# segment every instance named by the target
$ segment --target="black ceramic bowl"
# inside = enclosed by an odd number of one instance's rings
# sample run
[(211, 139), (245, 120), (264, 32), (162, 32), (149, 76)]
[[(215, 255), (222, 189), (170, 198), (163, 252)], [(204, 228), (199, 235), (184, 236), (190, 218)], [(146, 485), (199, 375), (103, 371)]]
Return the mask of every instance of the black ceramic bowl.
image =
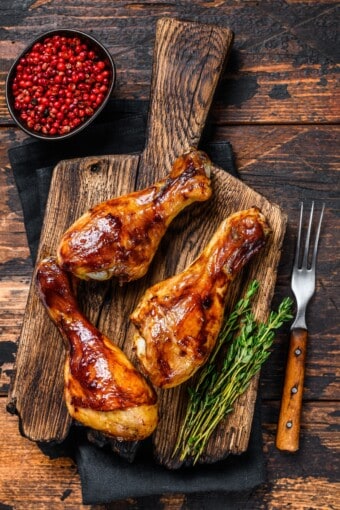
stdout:
[[(28, 47), (21, 53), (13, 64), (8, 74), (6, 82), (6, 100), (9, 111), (13, 119), (20, 128), (28, 134), (36, 138), (46, 140), (61, 140), (75, 135), (86, 128), (98, 115), (103, 109), (108, 101), (114, 86), (116, 77), (115, 66), (111, 56), (105, 47), (93, 37), (77, 30), (64, 29), (45, 32), (30, 43)], [(65, 59), (57, 62), (57, 53), (63, 49), (53, 50), (57, 52), (52, 63), (46, 63), (46, 41), (58, 41), (55, 45), (61, 44), (60, 37), (66, 38), (64, 42)], [(20, 73), (26, 73), (21, 68), (30, 64), (25, 63), (32, 51), (38, 54), (34, 48), (40, 48), (41, 62), (37, 56), (31, 58), (32, 64), (29, 76), (21, 80), (15, 77)], [(102, 99), (99, 104), (90, 101), (99, 90), (99, 85), (96, 81), (99, 72), (105, 84), (101, 93)], [(37, 78), (40, 74), (36, 70), (36, 65), (45, 67), (45, 73), (43, 78)], [(60, 75), (57, 79), (62, 83), (57, 86), (57, 94), (51, 87), (55, 86), (55, 76)], [(76, 119), (68, 123), (63, 120), (73, 115), (69, 111), (72, 110)], [(82, 70), (82, 57), (91, 71)], [(101, 73), (92, 66), (98, 66), (99, 61), (103, 67)], [(40, 99), (48, 95), (49, 101)], [(75, 40), (81, 41), (76, 48)], [(35, 115), (40, 115), (41, 119), (36, 120)], [(83, 97), (90, 97), (84, 102)], [(80, 54), (82, 49), (86, 56)], [(37, 86), (41, 87), (38, 94)], [(84, 91), (85, 87), (92, 89)], [(85, 81), (86, 85), (79, 85)], [(61, 107), (63, 113), (58, 112)], [(82, 92), (77, 91), (79, 86)], [(77, 49), (77, 54), (72, 54)], [(58, 123), (62, 126), (57, 128)], [(91, 92), (94, 86), (92, 97)], [(67, 93), (71, 98), (67, 98)]]

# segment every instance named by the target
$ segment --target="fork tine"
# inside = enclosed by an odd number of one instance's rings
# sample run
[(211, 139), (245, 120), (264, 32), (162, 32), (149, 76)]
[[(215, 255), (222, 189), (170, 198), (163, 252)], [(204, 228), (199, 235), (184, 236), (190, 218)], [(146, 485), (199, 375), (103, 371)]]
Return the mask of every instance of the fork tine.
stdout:
[(305, 244), (304, 254), (302, 263), (302, 267), (303, 267), (307, 268), (308, 260), (308, 256), (310, 245), (310, 237), (312, 225), (314, 210), (314, 200), (312, 203), (310, 214), (308, 227)]
[(323, 203), (317, 228), (316, 234), (314, 247), (313, 252), (312, 261), (311, 265), (312, 269), (315, 269), (316, 265), (317, 254), (318, 250), (318, 246), (321, 228), (325, 206), (325, 203)]
[(299, 259), (301, 240), (302, 225), (303, 213), (304, 205), (302, 201), (300, 204), (300, 215), (299, 222), (298, 235), (296, 245), (295, 257), (294, 262), (294, 267), (296, 267), (296, 269), (299, 265)]

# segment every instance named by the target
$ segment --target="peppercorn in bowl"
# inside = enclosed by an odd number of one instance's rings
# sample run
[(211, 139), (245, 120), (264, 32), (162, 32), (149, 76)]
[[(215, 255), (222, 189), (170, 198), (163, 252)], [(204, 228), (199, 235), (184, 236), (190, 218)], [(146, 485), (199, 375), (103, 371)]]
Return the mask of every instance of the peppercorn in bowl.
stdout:
[(61, 140), (76, 134), (90, 124), (104, 108), (112, 92), (115, 82), (115, 67), (111, 56), (104, 46), (93, 37), (80, 31), (64, 29), (46, 32), (34, 40), (15, 61), (8, 74), (6, 82), (6, 100), (9, 111), (13, 119), (22, 130), (37, 138), (47, 140)]

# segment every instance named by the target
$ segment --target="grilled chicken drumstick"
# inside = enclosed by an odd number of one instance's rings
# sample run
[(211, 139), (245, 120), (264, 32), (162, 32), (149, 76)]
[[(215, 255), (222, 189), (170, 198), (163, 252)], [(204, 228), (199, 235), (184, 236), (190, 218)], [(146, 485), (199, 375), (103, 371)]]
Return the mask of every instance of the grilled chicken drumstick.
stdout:
[(114, 276), (119, 278), (120, 283), (138, 279), (145, 275), (161, 240), (172, 220), (186, 207), (196, 201), (206, 201), (211, 195), (210, 176), (210, 161), (203, 151), (192, 150), (176, 160), (169, 177), (143, 190), (108, 200), (95, 206), (78, 219), (63, 235), (58, 250), (58, 263), (64, 269), (83, 279), (105, 280)]
[(78, 308), (69, 277), (57, 264), (54, 258), (47, 258), (40, 263), (37, 270), (36, 283), (40, 297), (50, 317), (59, 330), (68, 347), (64, 372), (65, 384), (64, 391), (67, 408), (72, 417), (85, 425), (109, 435), (124, 440), (137, 440), (145, 438), (153, 432), (158, 422), (156, 394), (122, 351), (92, 325), (82, 314)]
[(256, 207), (233, 214), (224, 220), (200, 256), (183, 272), (157, 284), (148, 289), (131, 315), (131, 319), (138, 331), (135, 336), (135, 348), (144, 372), (155, 386), (167, 388), (177, 386), (192, 376), (206, 361), (215, 344), (223, 320), (225, 300), (230, 282), (240, 270), (265, 244), (269, 228), (263, 215)]

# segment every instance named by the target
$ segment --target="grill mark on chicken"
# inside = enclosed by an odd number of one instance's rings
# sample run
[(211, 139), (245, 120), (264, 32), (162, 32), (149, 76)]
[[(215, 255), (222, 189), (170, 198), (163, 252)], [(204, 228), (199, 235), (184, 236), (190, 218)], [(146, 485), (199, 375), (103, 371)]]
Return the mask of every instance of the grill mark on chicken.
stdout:
[(205, 295), (207, 296), (203, 297), (201, 301), (202, 303), (203, 308), (207, 310), (212, 306), (213, 301), (211, 295)]

